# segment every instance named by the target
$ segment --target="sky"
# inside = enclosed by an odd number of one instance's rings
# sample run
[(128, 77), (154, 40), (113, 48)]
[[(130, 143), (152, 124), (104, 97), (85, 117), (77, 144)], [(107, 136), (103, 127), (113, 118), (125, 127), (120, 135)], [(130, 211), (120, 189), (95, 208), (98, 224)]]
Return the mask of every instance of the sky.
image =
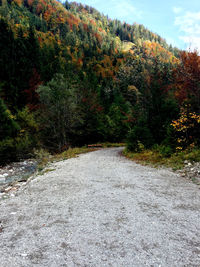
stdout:
[(97, 10), (113, 19), (117, 19), (132, 24), (135, 22), (143, 25), (153, 32), (158, 34), (170, 44), (184, 50), (189, 49), (198, 49), (200, 52), (200, 0), (127, 0), (77, 0), (77, 2), (91, 6), (97, 9)]

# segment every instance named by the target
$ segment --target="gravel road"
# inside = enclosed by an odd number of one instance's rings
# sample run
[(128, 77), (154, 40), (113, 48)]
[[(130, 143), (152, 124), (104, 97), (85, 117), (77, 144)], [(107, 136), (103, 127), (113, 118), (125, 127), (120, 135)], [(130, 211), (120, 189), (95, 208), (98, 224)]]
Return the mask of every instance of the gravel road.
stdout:
[(170, 266), (200, 266), (200, 191), (198, 186), (166, 169), (157, 169), (139, 165), (119, 155), (123, 148), (111, 148), (80, 155), (79, 157), (55, 163), (51, 166), (54, 170), (36, 178), (30, 182), (13, 197), (0, 202), (0, 267), (17, 267), (46, 266), (51, 267), (70, 266), (113, 266), (120, 267), (135, 266), (139, 267), (148, 266), (156, 267)]

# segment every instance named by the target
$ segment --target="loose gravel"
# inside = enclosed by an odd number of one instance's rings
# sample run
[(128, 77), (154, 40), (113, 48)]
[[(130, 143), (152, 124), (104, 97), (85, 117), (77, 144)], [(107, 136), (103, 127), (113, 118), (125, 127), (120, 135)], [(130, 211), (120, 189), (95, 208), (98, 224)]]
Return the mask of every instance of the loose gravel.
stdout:
[(53, 170), (35, 178), (18, 191), (17, 195), (0, 202), (0, 267), (15, 267), (46, 266), (51, 267), (70, 266), (126, 266), (135, 266), (139, 267), (148, 266), (159, 267), (170, 266), (200, 266), (200, 191), (197, 185), (182, 177), (166, 169), (156, 169), (134, 163), (119, 155), (123, 148), (110, 148), (81, 155), (77, 158), (55, 163), (51, 166)]

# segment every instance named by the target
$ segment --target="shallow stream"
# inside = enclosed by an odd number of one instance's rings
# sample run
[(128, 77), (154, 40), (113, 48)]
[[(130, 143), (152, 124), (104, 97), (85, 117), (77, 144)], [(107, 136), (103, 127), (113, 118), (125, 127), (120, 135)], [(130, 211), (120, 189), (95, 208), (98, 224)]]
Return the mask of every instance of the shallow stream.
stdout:
[(27, 180), (37, 169), (37, 161), (30, 159), (19, 162), (15, 162), (0, 168), (0, 192), (4, 187), (5, 189), (5, 186), (13, 184), (15, 182), (22, 182)]

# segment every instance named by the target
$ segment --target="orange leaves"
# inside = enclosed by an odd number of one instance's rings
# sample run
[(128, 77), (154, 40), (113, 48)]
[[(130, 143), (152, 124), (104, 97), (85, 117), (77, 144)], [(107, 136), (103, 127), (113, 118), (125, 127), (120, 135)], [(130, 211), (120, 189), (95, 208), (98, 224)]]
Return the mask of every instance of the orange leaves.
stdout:
[(78, 69), (82, 69), (81, 68), (83, 65), (83, 61), (80, 57), (77, 61), (77, 65)]
[(26, 96), (28, 105), (30, 110), (33, 110), (37, 108), (38, 102), (38, 93), (37, 95), (36, 90), (42, 83), (40, 77), (40, 76), (35, 68), (34, 70), (33, 68), (33, 72), (31, 77), (29, 81), (29, 88), (26, 90), (25, 91)]
[(99, 43), (102, 43), (102, 36), (100, 34), (96, 33), (94, 33), (95, 38), (96, 38)]
[(197, 53), (196, 51), (192, 52), (188, 52), (184, 51), (180, 53), (181, 61), (181, 62), (174, 71), (174, 87), (176, 88), (175, 95), (181, 105), (185, 102), (186, 102), (190, 99), (193, 98), (193, 103), (200, 105), (200, 57)]
[(117, 64), (113, 64), (114, 62), (113, 58), (107, 55), (104, 55), (104, 57), (99, 63), (94, 66), (94, 69), (98, 76), (101, 76), (103, 78), (113, 78), (114, 80), (114, 76), (118, 69), (119, 69), (119, 67), (120, 63), (121, 65), (122, 59), (117, 59)]
[(42, 4), (40, 3), (38, 3), (36, 10), (37, 14), (40, 14), (43, 8)]
[(98, 29), (99, 32), (106, 34), (105, 30), (100, 27)]
[(96, 27), (96, 22), (93, 20), (91, 19), (89, 20), (90, 24), (91, 24)]
[(78, 26), (80, 22), (80, 20), (73, 15), (74, 14), (69, 13), (67, 18), (66, 21), (69, 25), (71, 30), (73, 27), (74, 24), (78, 29)]
[(37, 32), (38, 40), (41, 48), (44, 45), (53, 46), (53, 45), (56, 41), (55, 37), (57, 37), (50, 32), (45, 33), (41, 32)]
[(173, 56), (173, 54), (164, 48), (158, 43), (157, 42), (145, 41), (143, 44), (144, 49), (147, 55), (152, 57), (156, 57), (159, 56), (160, 61), (165, 63), (169, 62), (174, 64), (179, 62), (177, 58)]
[(44, 20), (47, 22), (49, 22), (51, 13), (49, 10), (46, 10), (43, 16)]
[(28, 5), (31, 6), (33, 5), (34, 0), (27, 0)]
[[(73, 26), (74, 24), (77, 28), (80, 22), (80, 19), (65, 9), (62, 4), (57, 1), (47, 0), (27, 0), (28, 5), (31, 6), (36, 5), (36, 12), (39, 16), (41, 13), (43, 18), (51, 27), (57, 26), (55, 25), (63, 23), (67, 22), (72, 30)], [(23, 1), (21, 0), (14, 0), (17, 1)]]
[(14, 0), (15, 3), (19, 6), (21, 6), (23, 2), (23, 0)]
[(88, 32), (88, 25), (85, 23), (83, 23), (83, 26), (84, 30)]

